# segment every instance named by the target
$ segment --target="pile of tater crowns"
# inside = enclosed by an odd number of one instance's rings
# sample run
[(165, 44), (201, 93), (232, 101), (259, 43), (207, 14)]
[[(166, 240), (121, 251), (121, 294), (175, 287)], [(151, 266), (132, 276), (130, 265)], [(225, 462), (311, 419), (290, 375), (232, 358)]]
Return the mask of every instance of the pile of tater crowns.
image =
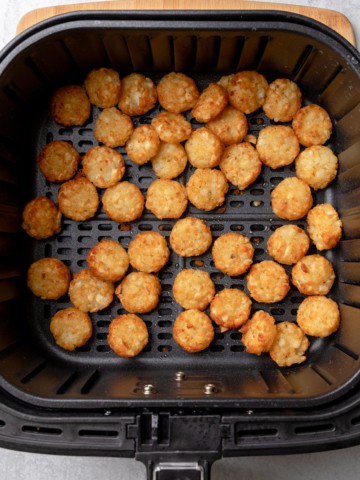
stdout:
[[(185, 74), (173, 72), (162, 77), (158, 84), (141, 74), (133, 73), (120, 79), (119, 74), (111, 68), (98, 68), (88, 74), (83, 85), (67, 85), (53, 92), (50, 109), (53, 120), (64, 127), (85, 126), (94, 106), (98, 108), (93, 134), (98, 145), (89, 149), (82, 157), (70, 142), (55, 140), (44, 145), (38, 157), (38, 167), (46, 180), (59, 185), (56, 203), (45, 196), (40, 196), (27, 203), (23, 211), (23, 230), (38, 241), (61, 233), (63, 216), (75, 222), (87, 221), (96, 215), (100, 204), (110, 221), (126, 224), (140, 220), (145, 208), (157, 219), (174, 220), (168, 243), (160, 232), (144, 231), (132, 238), (127, 250), (116, 239), (104, 239), (93, 245), (87, 256), (87, 267), (72, 275), (67, 265), (56, 257), (43, 258), (31, 264), (27, 276), (27, 284), (33, 294), (45, 300), (56, 300), (67, 294), (73, 306), (58, 310), (51, 319), (49, 328), (57, 345), (71, 351), (86, 344), (92, 336), (93, 328), (90, 314), (105, 309), (117, 298), (126, 312), (111, 320), (107, 338), (110, 348), (121, 357), (134, 357), (142, 351), (149, 341), (148, 329), (140, 315), (158, 308), (162, 288), (158, 273), (169, 261), (170, 249), (181, 257), (199, 257), (210, 249), (215, 268), (229, 277), (246, 276), (247, 293), (239, 288), (225, 288), (217, 292), (213, 281), (206, 269), (186, 267), (177, 274), (172, 287), (173, 299), (184, 309), (173, 322), (173, 340), (190, 354), (208, 348), (214, 338), (214, 322), (222, 331), (239, 330), (247, 353), (259, 355), (265, 352), (281, 367), (304, 362), (310, 342), (307, 336), (326, 338), (339, 328), (340, 314), (337, 303), (328, 296), (335, 279), (333, 265), (322, 253), (307, 254), (312, 242), (318, 252), (334, 248), (341, 239), (342, 225), (337, 212), (330, 203), (313, 205), (312, 191), (326, 188), (337, 176), (338, 158), (326, 144), (332, 134), (332, 122), (325, 109), (315, 104), (302, 105), (302, 94), (296, 83), (282, 77), (269, 83), (263, 75), (255, 71), (243, 71), (223, 77), (200, 92), (194, 80)], [(249, 238), (237, 232), (224, 233), (214, 240), (204, 212), (210, 212), (224, 204), (230, 183), (242, 193), (258, 178), (263, 168), (278, 169), (294, 163), (294, 175), (281, 180), (271, 193), (271, 207), (275, 215), (286, 222), (272, 233), (267, 243), (267, 252), (272, 259), (253, 263), (254, 248)], [(298, 307), (296, 322), (278, 321), (267, 311), (260, 309), (252, 313), (252, 301), (267, 305), (283, 301), (290, 289), (290, 278), (283, 265), (292, 266), (291, 282), (305, 297)], [(147, 189), (146, 198), (138, 186), (124, 179), (127, 164), (145, 165), (157, 177)], [(271, 122), (256, 134), (248, 134), (248, 114), (262, 110)], [(161, 110), (150, 122), (141, 122), (141, 118), (157, 106), (158, 101)], [(185, 215), (189, 202), (199, 210), (202, 218)], [(190, 174), (185, 184), (177, 180), (190, 163)], [(307, 223), (306, 231), (293, 222), (305, 218)], [(125, 146), (127, 160), (116, 150)]]

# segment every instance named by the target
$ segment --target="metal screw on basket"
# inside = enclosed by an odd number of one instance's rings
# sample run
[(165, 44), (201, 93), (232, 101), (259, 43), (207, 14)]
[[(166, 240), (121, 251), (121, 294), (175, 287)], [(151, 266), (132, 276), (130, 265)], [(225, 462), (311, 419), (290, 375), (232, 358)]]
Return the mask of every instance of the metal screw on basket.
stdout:
[(146, 384), (145, 386), (144, 384), (143, 391), (144, 395), (150, 395), (156, 393), (156, 391), (155, 387), (151, 384)]
[(204, 393), (208, 395), (212, 394), (217, 392), (217, 390), (214, 384), (206, 384), (204, 387)]
[(178, 372), (176, 372), (175, 376), (175, 380), (178, 381), (182, 381), (186, 379), (186, 376), (184, 372), (180, 371)]

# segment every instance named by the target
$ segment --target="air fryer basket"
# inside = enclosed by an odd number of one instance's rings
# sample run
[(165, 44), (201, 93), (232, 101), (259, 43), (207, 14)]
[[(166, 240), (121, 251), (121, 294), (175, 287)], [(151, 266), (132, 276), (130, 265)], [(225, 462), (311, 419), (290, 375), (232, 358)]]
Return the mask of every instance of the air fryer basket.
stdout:
[[(301, 421), (305, 418), (321, 422), (327, 416), (334, 418), (337, 407), (345, 409), (355, 408), (354, 394), (360, 373), (360, 331), (359, 327), (360, 281), (360, 193), (360, 73), (358, 52), (332, 30), (303, 17), (282, 12), (243, 12), (126, 12), (86, 12), (64, 15), (35, 26), (13, 41), (2, 53), (0, 59), (0, 251), (1, 258), (0, 302), (0, 384), (4, 407), (4, 418), (18, 410), (34, 419), (50, 409), (69, 416), (64, 422), (71, 430), (79, 420), (72, 412), (82, 411), (82, 418), (94, 425), (105, 421), (103, 414), (117, 412), (119, 425), (104, 436), (109, 447), (97, 446), (102, 454), (113, 454), (112, 436), (117, 442), (117, 454), (127, 455), (142, 446), (136, 431), (145, 435), (145, 452), (151, 451), (158, 428), (185, 433), (191, 428), (194, 444), (188, 442), (188, 451), (195, 451), (205, 440), (198, 432), (218, 432), (208, 436), (210, 444), (204, 450), (217, 452), (228, 445), (233, 455), (244, 449), (245, 441), (229, 440), (221, 445), (222, 438), (241, 438), (242, 421), (262, 421), (261, 431), (267, 431), (275, 451), (278, 427), (263, 428), (266, 422)], [(49, 114), (49, 98), (54, 88), (72, 82), (82, 82), (89, 69), (109, 65), (124, 75), (133, 71), (147, 74), (157, 81), (166, 71), (182, 71), (192, 76), (201, 88), (225, 74), (244, 69), (256, 69), (271, 78), (289, 77), (299, 84), (306, 103), (320, 103), (328, 110), (335, 124), (330, 145), (339, 156), (340, 172), (337, 180), (326, 190), (315, 194), (316, 202), (330, 201), (339, 211), (345, 228), (340, 247), (326, 254), (335, 267), (338, 279), (330, 295), (340, 304), (342, 321), (340, 330), (330, 338), (313, 340), (307, 360), (303, 365), (280, 369), (268, 359), (245, 354), (237, 332), (216, 333), (215, 340), (207, 351), (192, 356), (184, 352), (171, 339), (172, 322), (180, 311), (171, 294), (172, 281), (180, 268), (195, 266), (209, 271), (218, 289), (230, 286), (245, 288), (244, 277), (228, 278), (214, 269), (209, 252), (199, 259), (181, 259), (172, 253), (169, 264), (159, 275), (164, 290), (158, 310), (143, 316), (149, 329), (151, 343), (139, 357), (131, 360), (118, 358), (109, 349), (106, 339), (109, 320), (123, 311), (116, 301), (109, 309), (93, 315), (94, 335), (88, 345), (71, 354), (57, 347), (49, 334), (49, 320), (56, 310), (70, 305), (68, 299), (57, 302), (44, 302), (30, 295), (25, 286), (25, 271), (31, 262), (45, 256), (56, 256), (67, 263), (73, 273), (84, 267), (87, 251), (101, 238), (119, 239), (124, 246), (141, 230), (159, 231), (168, 238), (173, 222), (158, 220), (147, 211), (139, 221), (123, 226), (109, 220), (101, 209), (93, 220), (79, 223), (64, 219), (61, 235), (47, 241), (31, 241), (20, 229), (22, 207), (29, 199), (41, 194), (56, 200), (58, 187), (45, 181), (36, 168), (37, 154), (44, 144), (54, 139), (71, 141), (82, 154), (97, 143), (91, 131), (99, 110), (94, 109), (90, 121), (84, 127), (66, 128), (55, 125)], [(204, 218), (210, 224), (214, 238), (227, 231), (238, 231), (250, 237), (256, 250), (255, 261), (267, 259), (266, 242), (275, 227), (283, 223), (271, 212), (270, 190), (285, 177), (294, 175), (293, 166), (275, 171), (264, 168), (261, 177), (242, 194), (232, 186), (224, 207), (207, 214), (189, 206), (188, 214)], [(4, 421), (3, 428), (20, 423), (23, 446), (6, 434), (12, 448), (40, 448), (38, 443), (29, 439), (28, 434), (63, 435), (66, 428), (24, 425), (20, 420)], [(293, 288), (285, 301), (265, 307), (278, 320), (295, 320), (297, 306), (303, 297)], [(127, 161), (126, 177), (145, 191), (155, 176), (147, 165), (139, 167)], [(249, 116), (250, 134), (271, 123), (260, 111)], [(91, 434), (85, 435), (77, 451), (92, 453)], [(180, 408), (187, 427), (182, 428), (168, 416)], [(255, 428), (260, 452), (270, 439)], [(293, 431), (286, 442), (300, 450), (298, 438)], [(170, 442), (164, 433), (168, 448), (181, 451), (184, 445)], [(206, 408), (207, 415), (192, 417), (194, 408)], [(292, 407), (293, 415), (281, 420), (284, 407)], [(156, 109), (140, 121), (148, 123), (160, 110)], [(191, 173), (189, 168), (179, 180), (184, 183)], [(142, 406), (149, 409), (146, 417), (140, 416)], [(327, 444), (321, 434), (316, 446)], [(228, 409), (227, 421), (223, 422), (224, 407)], [(185, 372), (185, 379), (179, 380), (178, 371)], [(305, 433), (302, 449), (309, 444)], [(304, 413), (312, 405), (312, 414)], [(325, 428), (325, 438), (332, 437)]]

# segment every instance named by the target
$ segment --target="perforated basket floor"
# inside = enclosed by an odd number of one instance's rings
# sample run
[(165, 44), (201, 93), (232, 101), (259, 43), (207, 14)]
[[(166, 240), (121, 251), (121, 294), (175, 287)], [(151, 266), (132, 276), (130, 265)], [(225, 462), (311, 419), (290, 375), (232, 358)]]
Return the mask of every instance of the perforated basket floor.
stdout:
[[(172, 285), (175, 277), (182, 268), (197, 268), (209, 271), (218, 291), (229, 286), (247, 291), (245, 275), (230, 277), (218, 271), (212, 262), (211, 249), (201, 257), (183, 258), (172, 252), (169, 263), (158, 273), (163, 289), (159, 305), (155, 310), (142, 316), (149, 330), (149, 343), (139, 357), (130, 361), (118, 357), (111, 351), (106, 339), (111, 319), (122, 313), (126, 313), (117, 299), (106, 309), (91, 315), (94, 327), (93, 337), (85, 346), (72, 353), (64, 351), (56, 345), (49, 331), (50, 319), (58, 309), (71, 306), (68, 296), (56, 301), (45, 301), (28, 294), (30, 325), (34, 335), (41, 343), (42, 348), (53, 357), (69, 361), (74, 369), (89, 365), (99, 368), (119, 370), (136, 368), (145, 364), (150, 366), (161, 361), (162, 368), (206, 371), (226, 367), (232, 370), (241, 368), (252, 369), (263, 378), (262, 384), (278, 370), (268, 356), (259, 357), (244, 353), (240, 332), (232, 331), (221, 333), (216, 325), (215, 339), (208, 349), (196, 355), (185, 353), (172, 339), (173, 322), (182, 309), (172, 298)], [(225, 204), (212, 212), (200, 211), (190, 204), (185, 214), (202, 218), (210, 225), (214, 239), (229, 231), (240, 232), (250, 238), (255, 250), (254, 262), (271, 259), (266, 250), (266, 244), (269, 237), (277, 227), (285, 223), (273, 214), (270, 204), (270, 192), (283, 178), (294, 175), (294, 165), (273, 171), (265, 166), (256, 182), (242, 192), (230, 185)], [(66, 263), (73, 273), (87, 267), (86, 256), (92, 246), (98, 241), (108, 238), (118, 240), (126, 249), (132, 238), (142, 231), (158, 231), (168, 239), (174, 220), (159, 220), (147, 210), (141, 219), (131, 223), (121, 224), (108, 219), (101, 206), (96, 216), (85, 222), (77, 222), (64, 218), (62, 232), (54, 238), (44, 241), (30, 241), (29, 263), (40, 258), (54, 256)], [(38, 142), (38, 151), (47, 143), (54, 140), (70, 141), (82, 155), (94, 145), (99, 145), (93, 134), (94, 123), (99, 111), (94, 107), (92, 117), (84, 127), (68, 128), (60, 127), (47, 115)], [(298, 304), (305, 298), (293, 286), (284, 301), (269, 305), (253, 302), (253, 310), (266, 309), (279, 321), (295, 321)], [(331, 383), (331, 379), (311, 363), (330, 348), (335, 348), (353, 360), (354, 354), (341, 347), (334, 336), (327, 339), (312, 340), (307, 367), (323, 381)], [(156, 179), (150, 163), (139, 167), (128, 159), (125, 148), (117, 148), (126, 161), (126, 179), (137, 185), (145, 195), (148, 187)], [(58, 185), (48, 183), (35, 166), (34, 173), (36, 180), (31, 196), (45, 195), (57, 202)], [(257, 135), (260, 129), (272, 123), (261, 111), (249, 116), (249, 133)], [(158, 106), (147, 115), (133, 118), (135, 126), (149, 122), (162, 109)], [(333, 191), (328, 189), (314, 196), (314, 203), (325, 201), (334, 202)], [(178, 179), (184, 185), (195, 169), (188, 164), (186, 171)], [(200, 89), (209, 83), (209, 76), (196, 76)], [(305, 219), (294, 223), (306, 229)], [(335, 286), (331, 296), (337, 301), (338, 294)], [(194, 128), (200, 127), (188, 113)], [(58, 388), (63, 395), (66, 391), (62, 383)], [(286, 391), (296, 393), (289, 383)], [(313, 245), (308, 253), (316, 253)], [(333, 261), (332, 253), (328, 251), (327, 255)], [(157, 81), (161, 76), (150, 75)], [(291, 274), (291, 267), (286, 267), (287, 272)], [(105, 190), (99, 190), (100, 197)], [(220, 382), (213, 379), (217, 386)]]

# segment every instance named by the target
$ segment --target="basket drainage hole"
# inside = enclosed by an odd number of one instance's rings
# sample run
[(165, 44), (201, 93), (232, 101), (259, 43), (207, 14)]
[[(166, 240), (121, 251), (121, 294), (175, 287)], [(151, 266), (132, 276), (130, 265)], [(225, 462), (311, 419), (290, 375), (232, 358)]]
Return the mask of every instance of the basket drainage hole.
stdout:
[(88, 223), (82, 223), (78, 225), (78, 230), (83, 231), (88, 231), (92, 230), (92, 225)]
[(6, 425), (5, 421), (1, 420), (0, 421), (0, 428), (4, 427)]
[(172, 326), (172, 322), (168, 320), (162, 320), (158, 322), (158, 326), (161, 328), (167, 328)]
[(251, 195), (255, 196), (259, 196), (264, 194), (264, 190), (262, 189), (251, 189), (250, 192)]
[(108, 328), (110, 324), (110, 321), (99, 320), (97, 323), (97, 326), (100, 328)]
[(103, 352), (108, 352), (110, 351), (110, 347), (107, 345), (98, 345), (96, 348), (97, 351), (102, 353)]
[(244, 226), (239, 224), (234, 224), (230, 226), (230, 230), (235, 231), (240, 231), (244, 230)]
[(263, 237), (257, 236), (255, 237), (251, 237), (251, 242), (257, 245), (261, 244), (262, 242), (263, 244), (264, 239)]
[(190, 265), (194, 267), (203, 267), (205, 266), (205, 262), (203, 260), (197, 259), (199, 260), (192, 260), (190, 261)]
[(110, 224), (99, 224), (98, 227), (99, 230), (102, 231), (111, 231), (112, 229), (112, 225)]
[(245, 348), (244, 346), (240, 345), (232, 345), (230, 348), (231, 351), (234, 352), (243, 352)]
[(252, 232), (263, 231), (265, 230), (265, 226), (260, 224), (254, 224), (256, 225), (252, 225), (251, 224), (250, 229)]
[(97, 339), (102, 340), (106, 340), (107, 336), (107, 333), (98, 333), (96, 336)]
[(214, 224), (210, 225), (211, 230), (214, 231), (222, 231), (224, 230), (224, 226), (221, 224)]
[(86, 353), (91, 351), (91, 347), (88, 345), (82, 345), (84, 346), (78, 347), (76, 348), (76, 352), (79, 352)]
[(219, 345), (210, 345), (209, 349), (210, 349), (211, 352), (223, 352), (225, 348), (223, 347), (225, 346)]
[(172, 348), (172, 346), (170, 345), (159, 345), (161, 346), (157, 346), (159, 347), (157, 348), (159, 352), (166, 353), (171, 352)]
[(230, 338), (234, 340), (240, 340), (241, 337), (241, 333), (235, 332), (230, 334)]
[(160, 333), (157, 335), (158, 339), (167, 340), (172, 338), (172, 335), (169, 333)]
[(139, 230), (142, 231), (149, 231), (153, 230), (153, 228), (151, 224), (140, 224), (138, 227)]
[(244, 204), (244, 202), (240, 201), (230, 201), (230, 206), (233, 207), (242, 207)]
[(158, 226), (159, 231), (171, 231), (172, 229), (172, 225), (168, 224), (162, 224)]

